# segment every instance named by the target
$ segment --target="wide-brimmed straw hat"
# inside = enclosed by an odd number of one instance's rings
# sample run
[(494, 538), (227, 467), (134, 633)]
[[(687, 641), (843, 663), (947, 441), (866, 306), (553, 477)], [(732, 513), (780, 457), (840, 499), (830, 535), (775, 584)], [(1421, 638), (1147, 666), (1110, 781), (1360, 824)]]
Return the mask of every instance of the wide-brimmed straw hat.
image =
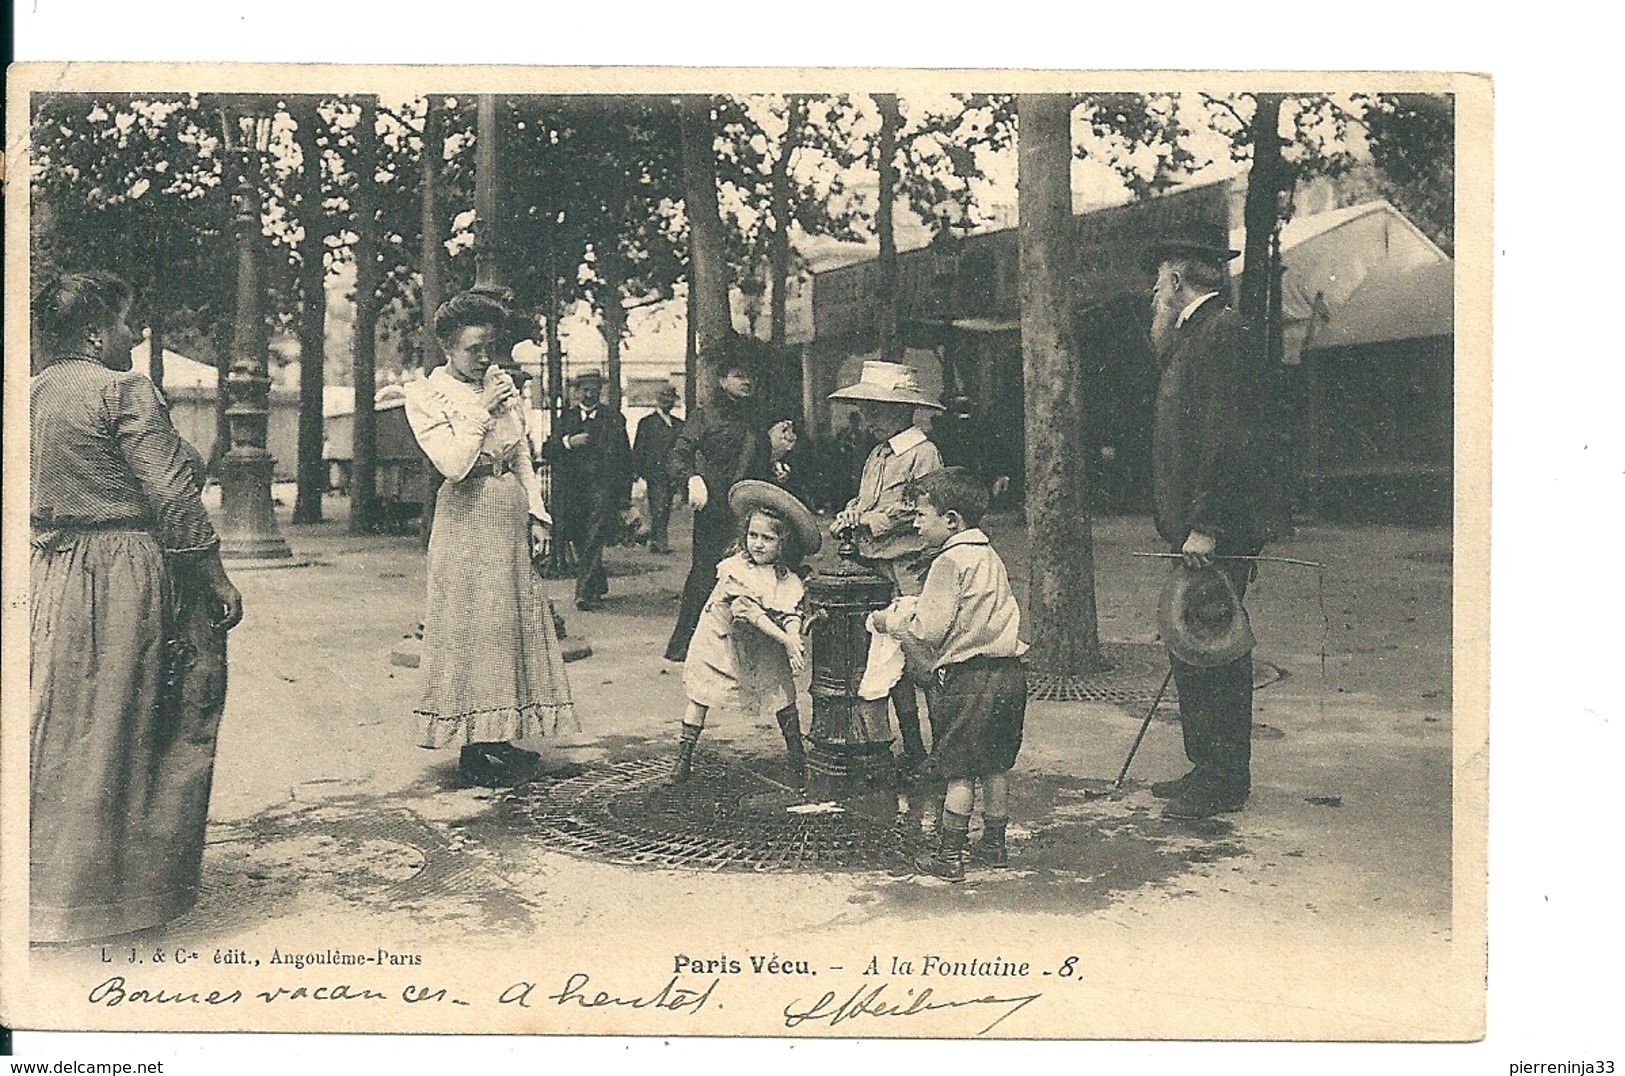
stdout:
[(797, 542), (805, 556), (811, 556), (821, 548), (822, 538), (817, 521), (812, 512), (793, 495), (780, 487), (766, 481), (747, 479), (732, 485), (728, 495), (729, 505), (736, 517), (743, 519), (752, 511), (758, 508), (765, 509), (784, 519), (795, 533)]
[(1162, 593), (1158, 613), (1159, 628), (1164, 644), (1174, 657), (1189, 665), (1208, 668), (1229, 664), (1253, 650), (1255, 642), (1248, 615), (1227, 575), (1215, 566), (1191, 570), (1182, 563), (1175, 563)]
[(862, 365), (859, 381), (829, 394), (832, 400), (864, 400), (924, 407), (940, 411), (944, 409), (940, 403), (926, 395), (921, 389), (914, 368), (906, 364), (866, 359)]
[(1238, 256), (1241, 252), (1229, 247), (1229, 237), (1224, 225), (1211, 222), (1196, 222), (1176, 229), (1161, 237), (1152, 246), (1153, 257), (1158, 261), (1176, 257), (1190, 257), (1222, 265)]
[(590, 382), (602, 384), (607, 380), (601, 370), (594, 368), (587, 368), (572, 375), (569, 379), (570, 385), (580, 385)]

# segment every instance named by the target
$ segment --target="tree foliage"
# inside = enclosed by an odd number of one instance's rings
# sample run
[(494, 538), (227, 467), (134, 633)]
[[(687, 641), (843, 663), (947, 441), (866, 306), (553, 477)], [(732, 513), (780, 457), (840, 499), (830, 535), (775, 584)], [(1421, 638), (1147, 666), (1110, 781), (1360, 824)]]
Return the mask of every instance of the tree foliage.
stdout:
[(1454, 206), (1455, 113), (1453, 96), (1444, 94), (1377, 94), (1362, 98), (1362, 115), (1380, 192), (1447, 252), (1453, 254)]
[(33, 220), (30, 253), (36, 286), (49, 272), (100, 269), (120, 274), (134, 286), (138, 312), (149, 320), (162, 317), (170, 321), (170, 330), (218, 341), (233, 313), (232, 189), (222, 172), (218, 122), (193, 95), (131, 97), (127, 94), (55, 94), (38, 96), (33, 121)]

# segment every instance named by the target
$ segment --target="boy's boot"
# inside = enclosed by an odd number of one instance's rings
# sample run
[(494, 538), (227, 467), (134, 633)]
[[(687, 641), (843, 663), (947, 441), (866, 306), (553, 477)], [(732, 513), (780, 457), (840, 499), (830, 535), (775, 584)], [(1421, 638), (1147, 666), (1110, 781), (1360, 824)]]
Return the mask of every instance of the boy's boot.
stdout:
[(893, 688), (890, 697), (896, 714), (903, 745), (902, 769), (905, 775), (913, 777), (921, 775), (925, 768), (928, 756), (923, 742), (918, 701), (915, 686), (906, 678)]
[(937, 852), (916, 861), (918, 871), (952, 882), (964, 881), (965, 876), (965, 856), (968, 834), (969, 816), (945, 811)]
[(777, 718), (787, 751), (787, 761), (788, 767), (798, 786), (804, 783), (806, 774), (806, 757), (797, 708), (790, 706), (779, 712)]
[(691, 775), (693, 755), (702, 727), (684, 722), (681, 727), (681, 736), (678, 754), (669, 777), (669, 784), (682, 784), (688, 781)]
[(1009, 866), (1006, 838), (1007, 818), (996, 818), (984, 816), (984, 827), (982, 837), (971, 852), (970, 859), (976, 865), (1003, 869)]

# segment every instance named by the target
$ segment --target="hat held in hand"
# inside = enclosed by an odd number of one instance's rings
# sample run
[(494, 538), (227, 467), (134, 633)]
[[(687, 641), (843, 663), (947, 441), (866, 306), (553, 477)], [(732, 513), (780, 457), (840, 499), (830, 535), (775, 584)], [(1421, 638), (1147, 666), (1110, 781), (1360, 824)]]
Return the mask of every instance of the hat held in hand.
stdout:
[(1227, 575), (1214, 565), (1194, 570), (1176, 562), (1159, 601), (1158, 624), (1163, 642), (1174, 657), (1187, 664), (1199, 667), (1216, 667), (1234, 662), (1254, 649), (1255, 641), (1248, 615)]

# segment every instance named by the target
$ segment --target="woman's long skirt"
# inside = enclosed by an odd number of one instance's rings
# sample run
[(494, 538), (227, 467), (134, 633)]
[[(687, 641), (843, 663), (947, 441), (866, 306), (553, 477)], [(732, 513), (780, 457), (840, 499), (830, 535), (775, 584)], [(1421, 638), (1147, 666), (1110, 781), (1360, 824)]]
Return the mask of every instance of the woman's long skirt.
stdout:
[(31, 693), (32, 715), (30, 840), (32, 937), (37, 941), (63, 941), (129, 932), (164, 922), (191, 908), (197, 897), (217, 733), (225, 698), (225, 633), (210, 623), (207, 597), (184, 584), (174, 592), (161, 548), (153, 536), (135, 531), (57, 532), (37, 537), (31, 557)]
[(422, 661), (424, 688), (416, 713), (427, 721), (423, 746), (436, 747), (451, 743), (510, 741), (556, 731), (562, 718), (575, 719), (569, 685), (548, 602), (530, 558), (526, 493), (512, 473), (443, 483), (437, 497), (428, 556), (428, 589)]

